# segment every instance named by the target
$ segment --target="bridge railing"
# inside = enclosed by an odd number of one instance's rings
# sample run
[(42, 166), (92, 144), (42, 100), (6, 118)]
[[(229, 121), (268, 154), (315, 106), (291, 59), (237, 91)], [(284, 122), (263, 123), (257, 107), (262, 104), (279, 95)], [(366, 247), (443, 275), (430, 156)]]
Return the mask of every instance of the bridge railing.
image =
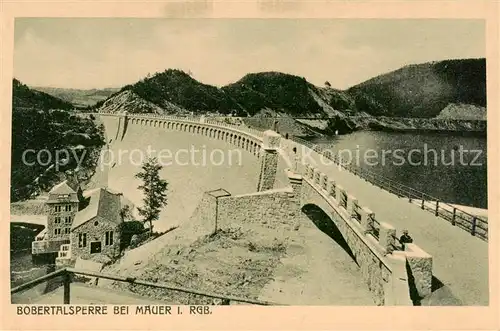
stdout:
[[(331, 206), (337, 207), (341, 210), (345, 218), (353, 222), (353, 226), (366, 235), (370, 235), (377, 241), (379, 250), (386, 253), (396, 251), (403, 251), (405, 250), (397, 235), (397, 230), (393, 228), (389, 222), (384, 221), (382, 226), (382, 222), (377, 219), (372, 211), (363, 205), (352, 195), (342, 187), (338, 185), (324, 173), (309, 164), (305, 164), (304, 177), (312, 186), (314, 189), (324, 195)], [(384, 231), (384, 237), (381, 239), (381, 231)], [(331, 192), (337, 192), (334, 194)]]
[(212, 299), (220, 300), (218, 304), (225, 305), (229, 305), (232, 303), (243, 303), (255, 305), (283, 305), (271, 302), (238, 297), (231, 296), (207, 292), (181, 287), (175, 286), (160, 282), (148, 282), (134, 278), (84, 270), (80, 270), (72, 268), (64, 268), (48, 274), (31, 281), (18, 286), (11, 289), (11, 295), (25, 291), (48, 281), (62, 278), (63, 294), (63, 304), (71, 304), (71, 284), (75, 275), (100, 278), (136, 285), (145, 286), (149, 288), (153, 288), (185, 293)]
[(366, 169), (356, 165), (351, 162), (344, 162), (337, 154), (301, 138), (292, 137), (289, 139), (310, 148), (319, 154), (332, 161), (343, 169), (352, 173), (385, 190), (402, 198), (407, 198), (409, 203), (418, 204), (422, 210), (428, 211), (432, 213), (436, 216), (444, 219), (466, 231), (468, 231), (471, 235), (476, 236), (486, 241), (488, 240), (488, 221), (480, 217), (467, 212), (453, 205), (442, 202), (437, 198), (428, 194)]
[(379, 239), (380, 229), (380, 224), (373, 215), (370, 215), (368, 216), (370, 219), (368, 223), (369, 225), (369, 232), (377, 239)]
[(350, 216), (359, 223), (361, 222), (362, 215), (361, 217), (361, 211), (362, 207), (356, 202), (354, 202), (353, 205), (352, 215)]
[[(324, 196), (329, 204), (333, 207), (339, 209), (345, 219), (351, 221), (351, 228), (356, 228), (366, 236), (371, 236), (376, 242), (376, 249), (380, 252), (386, 254), (396, 251), (405, 251), (404, 247), (401, 243), (397, 235), (397, 230), (393, 228), (389, 222), (385, 221), (383, 223), (376, 218), (374, 214), (369, 208), (365, 207), (352, 195), (342, 187), (338, 185), (324, 173), (309, 164), (305, 164), (304, 179), (317, 191)], [(331, 193), (336, 191), (336, 197)], [(383, 230), (383, 237), (381, 234)]]

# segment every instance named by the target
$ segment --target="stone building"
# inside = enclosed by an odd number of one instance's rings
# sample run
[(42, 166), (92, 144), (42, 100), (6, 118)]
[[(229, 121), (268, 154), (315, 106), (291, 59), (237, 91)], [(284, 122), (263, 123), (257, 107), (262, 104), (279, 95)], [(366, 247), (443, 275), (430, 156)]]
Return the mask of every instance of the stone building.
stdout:
[(69, 244), (70, 240), (71, 228), (75, 215), (78, 211), (79, 205), (79, 201), (77, 191), (69, 185), (66, 180), (52, 188), (49, 192), (48, 200), (46, 202), (47, 225), (43, 237), (38, 235), (36, 239), (32, 244), (32, 251), (33, 257), (48, 254), (56, 254), (60, 249), (61, 245)]
[(65, 181), (53, 187), (51, 191), (49, 191), (49, 196), (46, 203), (47, 213), (47, 229), (46, 238), (49, 240), (69, 240), (70, 238), (71, 228), (75, 215), (78, 211), (79, 201), (76, 190), (75, 190), (69, 185), (67, 181)]
[(121, 194), (112, 192), (105, 188), (93, 189), (85, 198), (77, 185), (72, 185), (70, 181), (65, 181), (51, 188), (46, 204), (47, 226), (43, 232), (43, 236), (38, 236), (32, 244), (32, 255), (34, 259), (42, 258), (47, 255), (56, 255), (56, 265), (71, 265), (77, 258), (88, 259), (100, 254), (105, 255), (111, 258), (117, 256), (120, 252), (120, 242), (121, 238), (120, 225), (123, 221), (121, 213), (122, 205), (134, 206)]
[(120, 214), (121, 208), (121, 194), (116, 194), (111, 192), (104, 188), (99, 188), (89, 196), (90, 200), (88, 205), (76, 214), (71, 229), (71, 255), (73, 259), (77, 257), (88, 259), (94, 255), (101, 254), (111, 257), (117, 256), (120, 252), (120, 225), (123, 221)]

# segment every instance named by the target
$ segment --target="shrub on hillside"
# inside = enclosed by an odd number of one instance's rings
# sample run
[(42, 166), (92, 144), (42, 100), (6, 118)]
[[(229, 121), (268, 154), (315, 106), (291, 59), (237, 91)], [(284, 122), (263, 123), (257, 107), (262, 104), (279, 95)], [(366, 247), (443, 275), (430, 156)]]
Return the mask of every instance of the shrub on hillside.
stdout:
[(134, 236), (140, 235), (144, 233), (146, 230), (144, 226), (143, 222), (137, 221), (126, 221), (128, 222), (123, 222), (120, 224), (121, 240), (120, 245), (121, 243), (121, 249), (123, 249), (131, 245), (134, 240), (132, 240)]

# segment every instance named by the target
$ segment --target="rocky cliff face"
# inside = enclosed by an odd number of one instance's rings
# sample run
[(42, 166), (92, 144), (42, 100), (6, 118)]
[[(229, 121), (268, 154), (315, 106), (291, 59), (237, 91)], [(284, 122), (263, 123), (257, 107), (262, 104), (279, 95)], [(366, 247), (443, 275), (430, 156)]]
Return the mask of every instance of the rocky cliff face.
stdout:
[(167, 104), (162, 108), (140, 97), (134, 92), (126, 89), (104, 101), (99, 109), (99, 112), (106, 113), (118, 113), (126, 111), (129, 113), (150, 113), (157, 114), (180, 113), (187, 111), (171, 103)]
[(435, 118), (442, 119), (469, 120), (487, 120), (486, 108), (474, 105), (466, 104), (459, 104), (451, 103), (440, 112)]

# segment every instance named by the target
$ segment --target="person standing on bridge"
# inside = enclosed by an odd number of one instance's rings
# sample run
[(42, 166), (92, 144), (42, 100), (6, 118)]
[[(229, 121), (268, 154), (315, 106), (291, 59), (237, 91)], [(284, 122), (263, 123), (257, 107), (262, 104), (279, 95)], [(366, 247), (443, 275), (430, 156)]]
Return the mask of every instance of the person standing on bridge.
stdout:
[(402, 246), (402, 250), (406, 249), (405, 248), (405, 244), (410, 243), (414, 242), (413, 241), (412, 237), (408, 234), (408, 230), (404, 229), (406, 230), (403, 230), (403, 234), (400, 238), (399, 240)]

